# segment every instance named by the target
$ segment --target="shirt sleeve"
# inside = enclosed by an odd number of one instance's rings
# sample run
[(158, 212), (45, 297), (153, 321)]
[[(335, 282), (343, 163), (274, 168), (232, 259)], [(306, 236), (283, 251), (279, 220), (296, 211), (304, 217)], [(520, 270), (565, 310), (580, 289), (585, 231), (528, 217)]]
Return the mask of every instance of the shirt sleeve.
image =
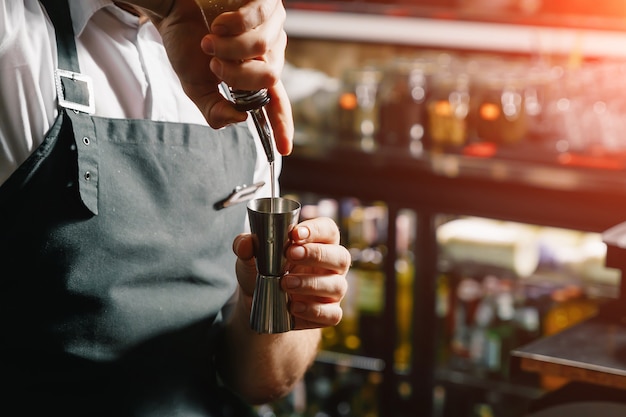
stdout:
[(53, 42), (54, 34), (46, 14), (38, 0), (1, 0), (0, 5), (0, 118), (3, 122), (0, 126), (0, 185), (24, 161), (41, 142), (45, 133), (54, 119), (56, 110), (54, 76), (56, 49)]
[(25, 4), (28, 0), (23, 1), (17, 0), (5, 0), (0, 3), (0, 53), (8, 48), (6, 47), (14, 41), (20, 31), (20, 29), (25, 23)]

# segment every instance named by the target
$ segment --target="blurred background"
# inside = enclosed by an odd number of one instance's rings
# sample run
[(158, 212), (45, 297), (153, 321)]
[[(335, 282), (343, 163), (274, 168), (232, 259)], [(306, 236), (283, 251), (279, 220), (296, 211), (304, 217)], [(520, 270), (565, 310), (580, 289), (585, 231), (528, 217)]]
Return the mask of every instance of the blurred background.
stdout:
[[(302, 217), (330, 216), (340, 225), (343, 244), (351, 251), (353, 262), (341, 325), (324, 330), (321, 353), (304, 381), (284, 400), (258, 407), (259, 416), (364, 417), (527, 417), (564, 403), (600, 400), (621, 408), (626, 386), (626, 331), (622, 311), (626, 298), (621, 287), (622, 263), (607, 260), (607, 233), (626, 219), (626, 0), (482, 0), (304, 1), (286, 0), (289, 42), (283, 79), (293, 104), (297, 132), (295, 152), (284, 160), (281, 191), (303, 202)], [(611, 330), (610, 342), (577, 331), (600, 317)], [(589, 344), (605, 353), (588, 355), (597, 362), (565, 355)], [(574, 335), (578, 345), (554, 338), (559, 335)], [(619, 246), (614, 259), (625, 259)]]

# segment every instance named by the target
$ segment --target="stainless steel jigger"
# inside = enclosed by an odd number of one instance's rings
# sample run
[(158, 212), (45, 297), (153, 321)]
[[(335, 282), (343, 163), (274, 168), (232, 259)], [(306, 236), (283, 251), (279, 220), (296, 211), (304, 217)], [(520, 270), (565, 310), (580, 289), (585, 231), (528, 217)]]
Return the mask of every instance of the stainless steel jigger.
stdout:
[(293, 330), (294, 320), (289, 311), (289, 303), (288, 296), (281, 288), (280, 282), (285, 272), (286, 264), (285, 251), (289, 242), (289, 233), (298, 221), (300, 210), (300, 204), (295, 201), (279, 197), (255, 199), (249, 202), (247, 207), (250, 225), (253, 238), (257, 269), (256, 287), (254, 292), (250, 320), (251, 328), (259, 333), (279, 333)]

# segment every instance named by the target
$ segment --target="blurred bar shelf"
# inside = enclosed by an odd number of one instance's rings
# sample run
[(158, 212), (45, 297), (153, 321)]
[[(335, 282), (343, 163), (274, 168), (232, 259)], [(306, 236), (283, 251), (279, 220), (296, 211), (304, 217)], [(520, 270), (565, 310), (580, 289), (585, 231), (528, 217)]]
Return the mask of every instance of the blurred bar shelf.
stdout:
[[(381, 147), (367, 152), (356, 145), (307, 143), (298, 142), (291, 156), (283, 158), (281, 185), (284, 192), (307, 192), (331, 198), (353, 197), (365, 201), (384, 201), (390, 210), (390, 224), (394, 222), (394, 214), (403, 209), (413, 209), (417, 215), (417, 240), (414, 254), (416, 261), (416, 283), (412, 297), (420, 302), (414, 304), (413, 363), (408, 373), (398, 374), (393, 370), (394, 343), (386, 343), (380, 363), (384, 379), (381, 410), (396, 416), (411, 416), (411, 410), (421, 410), (428, 416), (433, 406), (432, 392), (437, 381), (457, 386), (498, 391), (487, 381), (450, 371), (435, 369), (435, 349), (424, 340), (435, 340), (435, 277), (439, 269), (435, 222), (438, 215), (475, 216), (601, 233), (624, 221), (626, 217), (626, 172), (619, 170), (559, 166), (552, 163), (473, 157), (460, 154), (424, 154), (413, 158), (408, 151)], [(552, 338), (546, 338), (527, 351), (521, 350), (518, 354), (530, 356), (526, 361), (554, 363), (558, 353), (551, 344)], [(573, 336), (577, 344), (567, 340), (571, 355), (581, 351), (582, 341), (593, 341), (591, 349), (600, 349), (610, 336), (609, 327), (595, 328), (597, 338)], [(395, 280), (386, 280), (386, 323), (395, 320)], [(540, 391), (528, 386), (511, 383), (504, 388), (506, 393), (517, 392), (517, 398), (533, 399), (540, 395)], [(399, 397), (396, 384), (403, 381), (411, 385), (413, 394), (410, 398)], [(323, 354), (321, 359), (334, 363), (350, 361), (344, 357)], [(626, 345), (626, 330), (616, 333), (617, 341)], [(618, 373), (626, 372), (626, 365), (614, 363)], [(394, 245), (390, 245), (389, 259), (395, 259)], [(394, 276), (392, 265), (387, 267), (386, 276)], [(391, 332), (388, 340), (395, 340)]]
[[(390, 225), (400, 210), (409, 209), (416, 213), (415, 276), (413, 315), (412, 363), (409, 371), (400, 374), (393, 369), (395, 329), (390, 325), (381, 358), (353, 357), (332, 352), (321, 352), (318, 362), (382, 372), (384, 382), (381, 386), (380, 415), (398, 417), (413, 416), (417, 410), (424, 416), (434, 415), (433, 390), (439, 383), (520, 397), (528, 401), (541, 397), (542, 391), (536, 386), (489, 380), (451, 369), (437, 369), (435, 346), (426, 342), (435, 340), (435, 278), (439, 271), (436, 235), (438, 215), (473, 216), (600, 233), (626, 221), (626, 154), (589, 155), (557, 154), (551, 144), (531, 144), (525, 148), (500, 146), (495, 154), (482, 155), (459, 149), (442, 152), (425, 151), (414, 155), (407, 149), (373, 146), (374, 138), (359, 144), (340, 140), (334, 132), (297, 132), (294, 152), (284, 159), (280, 182), (283, 192), (308, 193), (338, 199), (349, 197), (371, 202), (382, 201), (388, 206)], [(552, 56), (591, 60), (626, 58), (626, 6), (622, 16), (573, 15), (501, 13), (449, 6), (447, 1), (432, 1), (432, 6), (420, 6), (407, 0), (393, 4), (380, 0), (358, 1), (316, 1), (286, 0), (287, 14), (285, 28), (289, 37), (295, 39), (361, 43), (368, 46), (387, 45), (511, 55), (525, 55), (538, 60)], [(568, 330), (519, 348), (514, 353), (529, 376), (549, 366), (572, 378), (577, 373), (626, 389), (626, 338), (626, 321), (620, 323), (621, 307), (615, 307)], [(395, 321), (395, 279), (385, 281), (385, 323)], [(411, 396), (403, 396), (397, 387), (403, 384), (411, 385)], [(609, 247), (606, 266), (622, 268), (608, 263), (609, 256), (626, 260), (621, 251), (616, 256)], [(386, 277), (394, 276), (393, 264), (385, 265)], [(626, 305), (626, 286), (621, 286), (619, 298)], [(396, 259), (394, 244), (389, 244), (388, 258)], [(393, 242), (396, 234), (390, 233), (388, 239)], [(331, 62), (335, 57), (320, 55)], [(520, 370), (520, 363), (510, 368)]]
[(444, 48), (507, 53), (568, 55), (576, 53), (586, 57), (605, 57), (626, 58), (626, 19), (575, 16), (570, 23), (564, 16), (541, 18), (520, 18), (520, 15), (496, 16), (480, 15), (455, 12), (445, 8), (424, 9), (396, 6), (368, 5), (368, 9), (326, 2), (318, 3), (297, 3), (287, 2), (287, 19), (284, 26), (289, 37), (299, 38), (337, 40), (419, 46), (431, 48)]
[(417, 1), (413, 0), (397, 1), (380, 0), (350, 1), (322, 0), (286, 0), (285, 4), (289, 10), (365, 14), (388, 16), (413, 17), (431, 19), (470, 21), (493, 23), (503, 23), (531, 26), (557, 27), (577, 29), (590, 29), (620, 31), (626, 31), (626, 7), (622, 5), (622, 10), (615, 7), (603, 10), (598, 7), (586, 7), (593, 9), (592, 13), (582, 10), (565, 12), (561, 11), (544, 11), (539, 8), (535, 10), (503, 10), (501, 5), (494, 4), (493, 8), (478, 7), (471, 5), (462, 5), (453, 0), (427, 0)]
[(362, 151), (356, 146), (346, 144), (328, 145), (297, 145), (293, 154), (283, 159), (284, 171), (281, 180), (284, 189), (305, 190), (333, 196), (353, 196), (374, 201), (379, 200), (439, 213), (472, 215), (601, 233), (626, 219), (626, 170), (575, 167), (559, 165), (553, 162), (537, 162), (499, 158), (486, 158), (447, 153), (425, 153), (419, 157), (413, 157), (406, 151), (381, 147), (371, 152)]

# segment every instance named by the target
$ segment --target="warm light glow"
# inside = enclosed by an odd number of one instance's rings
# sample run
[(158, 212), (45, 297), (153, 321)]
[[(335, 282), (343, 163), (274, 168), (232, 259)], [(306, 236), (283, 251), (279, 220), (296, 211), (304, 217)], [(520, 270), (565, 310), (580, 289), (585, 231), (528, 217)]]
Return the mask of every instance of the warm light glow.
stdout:
[(345, 93), (340, 96), (339, 100), (339, 104), (342, 109), (347, 110), (355, 110), (358, 104), (356, 95), (353, 93)]
[(542, 10), (546, 13), (564, 14), (575, 15), (607, 16), (618, 17), (626, 17), (626, 2), (623, 0), (601, 0), (597, 1), (587, 0), (579, 0), (557, 1), (545, 1)]
[(444, 100), (440, 100), (435, 103), (435, 114), (439, 116), (451, 116), (452, 114), (452, 109), (450, 104), (449, 101)]
[(491, 142), (481, 142), (477, 143), (473, 143), (465, 147), (463, 151), (464, 155), (479, 157), (492, 157), (496, 154), (497, 150), (497, 145)]
[(355, 350), (359, 348), (361, 344), (360, 338), (358, 336), (354, 335), (350, 335), (346, 337), (344, 342), (346, 346), (347, 347), (352, 350)]
[(485, 103), (480, 106), (479, 114), (482, 119), (488, 121), (494, 121), (498, 119), (500, 115), (501, 111), (499, 106), (495, 104), (491, 103)]

